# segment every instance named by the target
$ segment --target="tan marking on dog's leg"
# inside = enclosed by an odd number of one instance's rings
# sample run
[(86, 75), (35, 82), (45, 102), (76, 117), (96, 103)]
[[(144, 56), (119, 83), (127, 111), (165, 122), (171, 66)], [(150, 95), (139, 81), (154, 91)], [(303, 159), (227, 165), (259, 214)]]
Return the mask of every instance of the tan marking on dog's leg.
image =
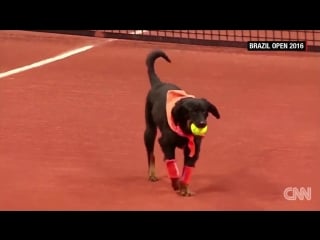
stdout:
[(160, 179), (156, 176), (155, 169), (155, 158), (153, 154), (151, 153), (149, 156), (149, 162), (148, 177), (149, 181), (154, 182), (158, 181)]

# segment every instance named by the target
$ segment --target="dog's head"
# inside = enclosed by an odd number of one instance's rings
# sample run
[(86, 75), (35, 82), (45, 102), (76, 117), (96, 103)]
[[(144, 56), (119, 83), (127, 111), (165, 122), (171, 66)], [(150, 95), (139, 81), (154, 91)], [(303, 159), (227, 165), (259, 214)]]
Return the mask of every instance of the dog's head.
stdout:
[(213, 115), (215, 118), (220, 119), (220, 114), (218, 110), (215, 105), (210, 102), (206, 99), (202, 98), (184, 98), (177, 102), (175, 106), (172, 111), (173, 118), (175, 122), (175, 124), (180, 126), (180, 127), (185, 133), (189, 134), (191, 133), (190, 126), (193, 122), (197, 127), (202, 128), (207, 125), (207, 118), (209, 113)]

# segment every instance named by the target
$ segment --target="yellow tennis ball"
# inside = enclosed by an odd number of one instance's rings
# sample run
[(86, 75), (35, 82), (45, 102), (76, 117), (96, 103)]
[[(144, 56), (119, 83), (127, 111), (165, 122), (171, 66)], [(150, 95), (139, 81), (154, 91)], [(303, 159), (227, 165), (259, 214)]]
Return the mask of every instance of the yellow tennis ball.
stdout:
[(199, 136), (203, 136), (207, 133), (208, 129), (208, 126), (206, 126), (203, 128), (198, 128), (193, 122), (191, 125), (191, 132), (195, 135)]

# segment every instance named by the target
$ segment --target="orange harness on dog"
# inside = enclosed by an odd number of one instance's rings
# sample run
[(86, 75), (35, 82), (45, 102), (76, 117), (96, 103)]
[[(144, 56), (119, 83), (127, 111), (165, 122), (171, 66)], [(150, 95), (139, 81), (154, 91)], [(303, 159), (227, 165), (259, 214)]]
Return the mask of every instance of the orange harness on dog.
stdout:
[(194, 97), (196, 96), (187, 94), (185, 91), (181, 90), (170, 90), (167, 92), (166, 111), (168, 124), (172, 130), (180, 136), (188, 138), (188, 146), (190, 150), (190, 154), (189, 155), (190, 157), (194, 156), (195, 152), (195, 148), (194, 137), (192, 134), (186, 134), (181, 130), (180, 126), (175, 124), (172, 115), (172, 110), (177, 102), (182, 99), (187, 97), (196, 98)]

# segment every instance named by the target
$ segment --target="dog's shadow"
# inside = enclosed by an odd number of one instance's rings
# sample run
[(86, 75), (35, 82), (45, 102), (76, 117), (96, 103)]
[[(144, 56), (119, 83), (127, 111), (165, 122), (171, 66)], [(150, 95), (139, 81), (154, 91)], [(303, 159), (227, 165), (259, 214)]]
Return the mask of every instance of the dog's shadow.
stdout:
[[(233, 187), (232, 188), (233, 183), (225, 176), (217, 175), (201, 175), (194, 178), (192, 185), (192, 189), (193, 189), (198, 193), (207, 193), (220, 192), (222, 193), (232, 191)], [(137, 188), (141, 188), (141, 190), (145, 189), (153, 188), (157, 189), (160, 191), (164, 189), (170, 188), (170, 181), (166, 175), (157, 175), (159, 180), (155, 182), (150, 182), (147, 176), (127, 176), (118, 180), (122, 182), (127, 182), (131, 186)]]
[(229, 194), (244, 195), (248, 198), (260, 198), (264, 200), (272, 201), (281, 197), (282, 197), (282, 190), (280, 185), (272, 181), (266, 176), (260, 175), (251, 171), (241, 169), (230, 174), (220, 175), (201, 175), (197, 176), (194, 180), (194, 184), (196, 185), (196, 192), (204, 194), (217, 193)]
[(126, 182), (127, 187), (131, 187), (137, 189), (150, 191), (151, 189), (155, 190), (157, 189), (159, 190), (164, 188), (165, 189), (169, 186), (170, 182), (167, 176), (165, 175), (157, 175), (158, 181), (151, 181), (149, 180), (147, 175), (145, 176), (138, 175), (140, 176), (135, 175), (131, 175), (131, 176), (122, 177), (117, 179), (118, 182), (121, 183)]
[(197, 185), (197, 193), (207, 193), (220, 192), (222, 193), (232, 191), (233, 187), (231, 186), (233, 185), (231, 181), (227, 179), (227, 177), (215, 175), (201, 175), (194, 179), (194, 185)]

